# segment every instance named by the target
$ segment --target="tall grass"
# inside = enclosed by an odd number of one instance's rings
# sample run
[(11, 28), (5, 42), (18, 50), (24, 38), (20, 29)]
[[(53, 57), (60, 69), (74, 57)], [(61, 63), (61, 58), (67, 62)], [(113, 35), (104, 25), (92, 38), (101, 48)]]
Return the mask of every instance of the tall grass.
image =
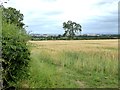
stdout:
[(32, 87), (38, 88), (42, 87), (46, 88), (50, 87), (55, 88), (53, 87), (68, 88), (76, 88), (80, 87), (79, 88), (85, 87), (83, 88), (90, 87), (102, 87), (107, 88), (112, 87), (110, 88), (118, 87), (118, 53), (117, 40), (101, 40), (97, 41), (93, 40), (87, 41), (49, 41), (33, 42), (35, 41), (32, 42), (31, 53), (31, 59), (32, 57), (31, 66), (31, 70), (30, 74), (31, 78), (32, 79), (28, 80), (29, 87), (34, 88)]

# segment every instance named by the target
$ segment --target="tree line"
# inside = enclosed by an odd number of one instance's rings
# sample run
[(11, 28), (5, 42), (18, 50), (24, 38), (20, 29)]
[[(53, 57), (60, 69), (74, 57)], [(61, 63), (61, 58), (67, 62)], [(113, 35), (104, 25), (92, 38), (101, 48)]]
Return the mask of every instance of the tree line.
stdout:
[(35, 41), (44, 40), (92, 40), (105, 39), (119, 39), (120, 35), (116, 34), (109, 34), (111, 35), (108, 34), (102, 35), (90, 36), (86, 35), (82, 35), (74, 36), (73, 38), (66, 36), (60, 35), (54, 36), (50, 35), (52, 36), (42, 36), (34, 35), (35, 34), (31, 35), (31, 40)]

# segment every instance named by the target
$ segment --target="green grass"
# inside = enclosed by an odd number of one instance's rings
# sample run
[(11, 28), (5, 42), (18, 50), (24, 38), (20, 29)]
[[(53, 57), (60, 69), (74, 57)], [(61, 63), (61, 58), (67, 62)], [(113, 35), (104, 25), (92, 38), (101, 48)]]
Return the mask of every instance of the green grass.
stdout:
[[(110, 46), (112, 47), (102, 45), (102, 43), (101, 42), (102, 47), (95, 47), (92, 43), (94, 42), (89, 42), (91, 43), (93, 48), (95, 48), (91, 51), (89, 51), (90, 47), (88, 44), (88, 46), (84, 46), (87, 42), (88, 43), (87, 41), (82, 44), (83, 46), (84, 48), (80, 50), (77, 50), (70, 46), (73, 46), (68, 43), (64, 42), (63, 43), (62, 48), (59, 48), (60, 45), (61, 47), (61, 43), (60, 42), (52, 43), (48, 41), (47, 43), (38, 42), (37, 44), (34, 43), (32, 47), (31, 45), (31, 59), (32, 59), (30, 63), (31, 68), (30, 69), (30, 78), (27, 82), (28, 87), (33, 88), (78, 88), (87, 88), (91, 87), (96, 88), (102, 87), (103, 88), (113, 88), (118, 87), (118, 62), (117, 47)], [(78, 44), (76, 40), (76, 45)], [(78, 49), (80, 48), (78, 45)], [(106, 46), (106, 50), (105, 48)]]

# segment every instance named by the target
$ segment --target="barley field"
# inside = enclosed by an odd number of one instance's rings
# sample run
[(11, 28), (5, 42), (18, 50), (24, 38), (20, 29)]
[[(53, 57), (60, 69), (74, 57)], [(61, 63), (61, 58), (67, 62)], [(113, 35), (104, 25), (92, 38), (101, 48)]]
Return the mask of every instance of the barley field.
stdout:
[(118, 87), (118, 40), (116, 39), (114, 40), (75, 40), (63, 41), (65, 40), (55, 41), (29, 41), (31, 50), (31, 59), (32, 59), (30, 63), (30, 79), (22, 83), (22, 87), (39, 88), (114, 88)]

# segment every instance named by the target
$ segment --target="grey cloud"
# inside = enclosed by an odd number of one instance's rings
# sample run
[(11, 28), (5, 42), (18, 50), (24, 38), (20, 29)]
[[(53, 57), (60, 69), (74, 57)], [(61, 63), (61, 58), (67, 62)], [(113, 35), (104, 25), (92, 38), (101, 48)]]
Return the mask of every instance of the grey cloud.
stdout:
[(90, 19), (86, 22), (83, 23), (83, 32), (90, 33), (90, 32), (97, 33), (111, 33), (109, 34), (114, 33), (118, 33), (118, 13), (115, 11), (112, 12), (107, 15), (101, 16), (96, 16)]
[(58, 0), (42, 0), (40, 1), (49, 2), (54, 2)]
[(28, 31), (32, 31), (33, 33), (46, 34), (60, 34), (64, 32), (65, 31), (61, 28), (55, 27), (54, 29), (53, 27), (48, 29), (49, 28), (42, 27), (38, 25), (39, 26), (35, 25), (37, 26), (31, 25), (32, 26), (28, 27)]
[(115, 22), (109, 22), (99, 21), (95, 20), (97, 21), (93, 21), (86, 23), (83, 24), (83, 32), (86, 32), (91, 33), (89, 32), (96, 33), (118, 33), (118, 28), (117, 24), (119, 23)]
[(102, 33), (107, 33), (111, 34), (114, 33), (118, 33), (118, 29), (115, 24), (114, 26), (113, 23), (109, 24), (99, 23), (92, 23), (90, 24), (91, 23), (84, 25), (83, 28), (83, 33), (99, 33), (97, 34)]
[(96, 4), (97, 7), (99, 4), (99, 6), (104, 5), (109, 3), (111, 2), (107, 2), (103, 1)]
[(106, 0), (102, 0), (95, 4), (97, 6), (102, 6), (108, 4), (110, 4), (114, 2), (119, 2), (119, 0), (108, 0), (110, 1)]
[(45, 15), (49, 15), (47, 16), (53, 15), (51, 16), (55, 15), (59, 15), (63, 13), (62, 11), (50, 11), (45, 13), (43, 14)]
[[(118, 12), (116, 9), (115, 11), (111, 11), (104, 14), (101, 15), (103, 16), (95, 16), (90, 18), (92, 19), (89, 19), (89, 20), (82, 23), (81, 23), (83, 31), (82, 33), (118, 33), (118, 25), (117, 27), (118, 21)], [(29, 25), (29, 30), (34, 31), (36, 33), (63, 33), (64, 31), (62, 27), (62, 25), (61, 26), (57, 25), (58, 21), (59, 20), (53, 20), (52, 21), (51, 16), (59, 15), (63, 13), (64, 12), (58, 11), (50, 11), (42, 13), (40, 17), (34, 17), (34, 19), (31, 19), (33, 20), (29, 23), (28, 27)], [(108, 6), (107, 5), (107, 4), (111, 4), (114, 1), (119, 1), (117, 0), (108, 0), (110, 1), (101, 0), (100, 2), (95, 4), (95, 8), (98, 8), (99, 11), (99, 7), (103, 6), (104, 7)], [(50, 2), (57, 1), (55, 0), (45, 0), (43, 1)], [(62, 24), (62, 22), (60, 23)]]
[(57, 24), (58, 21), (57, 20), (53, 20), (43, 17), (45, 18), (37, 18), (31, 21), (30, 21), (29, 25), (42, 25), (40, 26), (47, 25), (51, 25), (49, 26)]
[(117, 24), (118, 20), (118, 11), (116, 9), (115, 11), (109, 12), (106, 14), (101, 15), (97, 16), (95, 16), (89, 19), (90, 23), (91, 21), (94, 22), (116, 22)]
[(118, 14), (117, 13), (115, 14), (111, 14), (107, 16), (102, 16), (97, 18), (96, 20), (99, 22), (113, 22), (117, 23), (118, 21)]
[[(56, 32), (54, 33), (61, 32), (60, 28), (61, 30), (61, 26), (59, 27), (58, 25), (59, 21), (55, 20), (51, 20), (44, 18), (37, 18), (35, 19), (28, 24), (29, 28), (27, 29), (29, 30), (40, 33), (44, 33), (42, 32), (48, 33), (46, 32), (51, 33), (49, 32), (53, 33)], [(60, 31), (59, 32), (59, 30), (60, 30)]]

